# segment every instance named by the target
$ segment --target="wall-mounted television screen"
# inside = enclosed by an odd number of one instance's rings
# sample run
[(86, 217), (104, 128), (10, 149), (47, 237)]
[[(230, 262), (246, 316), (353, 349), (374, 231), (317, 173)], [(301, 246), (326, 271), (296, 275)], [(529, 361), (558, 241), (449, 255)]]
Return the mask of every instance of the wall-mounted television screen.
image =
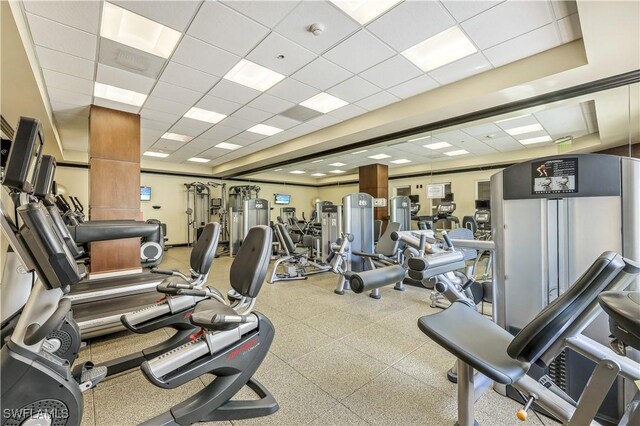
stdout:
[(291, 199), (291, 195), (281, 194), (274, 194), (275, 198), (275, 204), (280, 205), (286, 205), (290, 204)]
[(140, 200), (143, 201), (150, 201), (151, 199), (151, 187), (145, 186), (141, 186), (140, 189)]

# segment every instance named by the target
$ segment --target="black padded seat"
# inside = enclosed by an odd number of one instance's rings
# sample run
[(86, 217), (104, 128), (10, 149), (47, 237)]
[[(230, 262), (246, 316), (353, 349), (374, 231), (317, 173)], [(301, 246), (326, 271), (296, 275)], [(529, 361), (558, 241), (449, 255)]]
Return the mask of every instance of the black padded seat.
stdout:
[(204, 275), (208, 273), (211, 267), (217, 249), (220, 232), (220, 224), (216, 222), (210, 222), (205, 225), (200, 234), (192, 250), (190, 258), (190, 266), (193, 271), (198, 274)]
[(530, 364), (510, 357), (507, 353), (507, 349), (513, 339), (511, 334), (466, 305), (456, 301), (450, 307), (443, 311), (435, 314), (422, 317), (418, 320), (418, 327), (429, 337), (458, 358), (493, 380), (502, 384), (512, 384), (521, 378), (528, 371)]
[(191, 317), (192, 324), (210, 330), (230, 330), (238, 327), (241, 323), (212, 323), (213, 320), (216, 315), (227, 315), (238, 316), (237, 312), (232, 308), (214, 299), (208, 299), (198, 303), (195, 308)]
[(162, 281), (156, 288), (158, 292), (166, 294), (177, 295), (180, 288), (176, 287), (176, 284), (189, 285), (191, 284), (183, 278), (179, 276), (170, 276)]
[(608, 291), (598, 295), (600, 305), (610, 318), (610, 322), (613, 327), (611, 332), (626, 344), (640, 350), (640, 292), (626, 291), (622, 292)]

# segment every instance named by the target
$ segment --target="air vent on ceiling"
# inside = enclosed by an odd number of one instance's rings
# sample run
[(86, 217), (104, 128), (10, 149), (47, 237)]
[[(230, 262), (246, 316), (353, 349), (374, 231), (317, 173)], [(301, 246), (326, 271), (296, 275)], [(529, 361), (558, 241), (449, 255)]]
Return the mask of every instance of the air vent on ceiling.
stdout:
[(297, 106), (292, 107), (285, 111), (279, 114), (283, 116), (295, 120), (303, 122), (317, 117), (323, 114), (319, 112), (299, 105), (295, 105)]
[(99, 63), (143, 75), (155, 79), (158, 77), (166, 61), (162, 58), (104, 38), (100, 38), (100, 44)]

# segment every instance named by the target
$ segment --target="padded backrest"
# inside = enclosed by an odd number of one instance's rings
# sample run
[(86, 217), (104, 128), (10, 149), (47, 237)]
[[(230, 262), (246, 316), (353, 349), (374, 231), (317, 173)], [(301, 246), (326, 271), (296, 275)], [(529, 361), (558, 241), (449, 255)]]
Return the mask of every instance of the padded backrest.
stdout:
[(398, 251), (399, 241), (394, 241), (391, 237), (392, 233), (397, 232), (401, 230), (401, 224), (397, 222), (389, 222), (385, 231), (383, 235), (379, 238), (378, 242), (375, 247), (375, 253), (381, 254), (387, 257), (394, 257)]
[(576, 319), (580, 314), (597, 303), (597, 295), (607, 289), (614, 279), (626, 265), (621, 255), (611, 252), (604, 252), (582, 275), (568, 290), (545, 308), (515, 336), (507, 350), (510, 357), (526, 362), (532, 363), (536, 361)]
[[(474, 240), (474, 233), (470, 230), (466, 228), (456, 228), (447, 232), (450, 239), (469, 240)], [(462, 251), (464, 255), (464, 260), (471, 260), (477, 258), (477, 250), (468, 248), (457, 248), (458, 251)]]
[(244, 297), (255, 298), (259, 292), (267, 273), (271, 253), (272, 233), (272, 229), (266, 226), (260, 225), (249, 229), (236, 256), (233, 261), (230, 271), (230, 283), (234, 290)]
[(374, 227), (373, 231), (374, 235), (374, 242), (378, 242), (381, 236), (383, 222), (380, 220), (374, 220)]
[(210, 222), (203, 228), (201, 233), (192, 250), (190, 258), (190, 266), (192, 270), (198, 274), (204, 275), (208, 273), (211, 267), (217, 249), (220, 232), (220, 224), (215, 222)]
[(291, 237), (284, 226), (284, 225), (277, 223), (275, 225), (279, 231), (276, 234), (279, 241), (290, 254), (295, 252), (296, 247)]

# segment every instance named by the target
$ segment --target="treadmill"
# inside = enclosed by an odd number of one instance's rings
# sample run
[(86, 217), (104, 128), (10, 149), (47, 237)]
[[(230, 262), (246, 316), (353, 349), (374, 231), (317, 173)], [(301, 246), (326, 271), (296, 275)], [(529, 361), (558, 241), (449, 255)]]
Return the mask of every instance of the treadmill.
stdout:
[[(52, 228), (63, 243), (70, 258), (78, 258), (83, 254), (76, 242), (102, 241), (147, 236), (156, 231), (159, 225), (129, 220), (101, 221), (90, 221), (69, 227), (65, 225), (51, 193), (51, 189), (56, 167), (55, 158), (40, 153), (44, 139), (39, 120), (21, 117), (15, 134), (15, 138), (9, 157), (17, 156), (18, 160), (9, 162), (14, 166), (6, 171), (3, 184), (12, 194), (13, 203), (18, 203), (22, 192), (31, 193), (44, 204), (48, 212)], [(155, 303), (159, 297), (156, 287), (166, 276), (157, 273), (147, 272), (100, 279), (87, 279), (86, 269), (83, 264), (78, 264), (79, 275), (86, 277), (81, 281), (72, 285), (68, 298), (72, 300), (74, 316), (84, 339), (111, 333), (125, 329), (120, 320), (122, 315)], [(21, 279), (10, 275), (18, 273), (13, 269), (7, 269), (3, 278), (3, 292), (11, 292), (11, 284), (20, 285)], [(24, 188), (30, 173), (35, 174), (31, 188)], [(33, 171), (24, 169), (34, 162)], [(30, 156), (38, 157), (35, 161), (28, 161)]]

